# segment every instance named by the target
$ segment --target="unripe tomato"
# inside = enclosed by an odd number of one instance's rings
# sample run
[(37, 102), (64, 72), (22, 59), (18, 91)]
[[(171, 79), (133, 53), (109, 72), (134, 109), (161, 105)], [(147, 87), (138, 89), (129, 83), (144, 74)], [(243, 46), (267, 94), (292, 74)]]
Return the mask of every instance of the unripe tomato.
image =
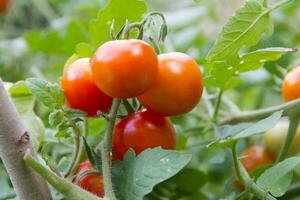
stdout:
[[(103, 197), (104, 195), (104, 188), (103, 177), (99, 174), (94, 173), (90, 173), (90, 174), (85, 175), (79, 180), (78, 185), (82, 188), (100, 197)], [(87, 160), (83, 162), (82, 162), (79, 167), (77, 171), (77, 174), (83, 173), (84, 171), (93, 169), (93, 167), (89, 161)]]
[[(281, 120), (274, 127), (264, 133), (266, 134), (263, 135), (263, 139), (267, 149), (275, 156), (278, 155), (282, 145), (284, 144), (286, 136), (287, 136), (289, 124), (287, 120)], [(297, 131), (291, 145), (290, 146), (289, 151), (289, 155), (293, 155), (300, 152), (300, 127), (298, 127)]]
[(179, 115), (188, 112), (194, 108), (198, 103), (202, 95), (203, 86), (202, 81), (202, 76), (201, 72), (198, 67), (197, 63), (189, 56), (185, 54), (181, 53), (169, 53), (167, 54), (162, 54), (158, 56), (159, 62), (159, 66), (158, 75), (154, 84), (150, 89), (140, 96), (138, 98), (142, 105), (148, 109), (159, 114), (166, 116), (170, 116)]
[(284, 98), (286, 101), (290, 101), (295, 99), (300, 98), (300, 67), (297, 67), (287, 74), (283, 81), (282, 88), (282, 94)]
[(0, 13), (1, 13), (5, 12), (8, 8), (10, 4), (10, 0), (0, 0)]
[(135, 97), (146, 91), (154, 83), (158, 69), (158, 61), (156, 53), (152, 47), (144, 41), (135, 39), (128, 40), (116, 40), (107, 42), (98, 48), (92, 60), (92, 71), (96, 84), (103, 92), (112, 97), (117, 98), (126, 98)]
[(65, 71), (62, 77), (62, 81), (61, 82), (64, 93), (69, 107), (82, 110), (88, 113), (89, 116), (93, 116), (96, 115), (97, 111), (101, 111), (105, 112), (109, 110), (111, 106), (112, 102), (112, 98), (103, 93), (96, 85), (93, 79), (92, 72), (91, 74), (90, 59), (88, 58), (81, 58), (76, 61), (69, 66)]
[(128, 149), (132, 148), (137, 155), (147, 148), (154, 148), (159, 146), (163, 149), (175, 149), (176, 141), (175, 131), (169, 119), (161, 116), (157, 114), (150, 111), (142, 111), (140, 112), (134, 113), (128, 116), (117, 123), (114, 129), (113, 136), (113, 150), (115, 154), (115, 159), (122, 160)]
[(262, 167), (273, 163), (275, 159), (272, 154), (269, 153), (265, 147), (258, 146), (254, 146), (246, 149), (245, 150), (243, 154), (243, 158), (241, 158), (241, 162), (247, 171), (250, 173), (252, 172), (259, 167)]

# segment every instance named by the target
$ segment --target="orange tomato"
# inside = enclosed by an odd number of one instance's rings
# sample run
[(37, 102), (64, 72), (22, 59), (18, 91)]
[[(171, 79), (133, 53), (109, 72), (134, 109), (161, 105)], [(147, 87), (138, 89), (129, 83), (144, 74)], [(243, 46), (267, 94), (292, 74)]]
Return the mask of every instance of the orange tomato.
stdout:
[(87, 112), (90, 117), (96, 115), (97, 111), (101, 111), (105, 112), (109, 110), (111, 106), (112, 102), (112, 98), (103, 93), (96, 85), (93, 79), (91, 71), (90, 62), (90, 58), (82, 58), (77, 60), (68, 67), (63, 74), (61, 82), (67, 103), (71, 108), (75, 109), (79, 109)]
[(135, 39), (128, 40), (116, 40), (107, 42), (98, 48), (92, 60), (92, 71), (96, 84), (103, 92), (112, 97), (117, 98), (126, 98), (135, 97), (146, 91), (154, 83), (158, 69), (158, 61), (156, 53), (152, 47), (144, 41)]
[(198, 103), (202, 95), (203, 85), (202, 80), (202, 76), (201, 72), (198, 67), (197, 63), (189, 56), (185, 54), (181, 53), (169, 53), (165, 54), (158, 55), (159, 63), (159, 68), (157, 77), (153, 86), (143, 94), (138, 97), (139, 100), (143, 106), (152, 111), (162, 115), (167, 116), (179, 115), (188, 112), (194, 108)]
[(290, 101), (295, 99), (300, 98), (300, 67), (298, 67), (294, 69), (286, 75), (283, 81), (282, 88), (282, 94), (285, 101)]
[(11, 2), (9, 1), (11, 0), (0, 0), (0, 13), (1, 13), (5, 12), (8, 8)]

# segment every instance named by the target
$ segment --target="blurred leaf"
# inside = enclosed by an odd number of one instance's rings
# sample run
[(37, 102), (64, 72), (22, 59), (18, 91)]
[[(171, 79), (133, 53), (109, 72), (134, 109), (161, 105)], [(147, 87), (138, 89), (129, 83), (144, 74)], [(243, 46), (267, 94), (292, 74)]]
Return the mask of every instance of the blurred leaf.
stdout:
[(12, 86), (10, 88), (8, 91), (15, 105), (21, 119), (27, 129), (28, 129), (32, 143), (35, 149), (38, 149), (40, 142), (42, 142), (44, 138), (45, 130), (45, 128), (41, 120), (34, 112), (34, 99), (27, 84), (23, 81), (19, 81)]
[(133, 22), (140, 21), (147, 10), (144, 0), (110, 0), (107, 4), (104, 9), (99, 12), (97, 18), (91, 21), (89, 27), (91, 40), (95, 48), (107, 41), (111, 40), (110, 31), (110, 27), (113, 20), (114, 20), (115, 32), (119, 31), (124, 24), (126, 20)]
[(94, 50), (92, 48), (90, 44), (86, 43), (80, 43), (76, 45), (76, 52), (79, 57), (80, 58), (89, 57), (89, 58), (93, 56), (93, 54)]
[(64, 112), (65, 110), (65, 115), (69, 120), (73, 121), (75, 120), (76, 122), (76, 119), (86, 117), (87, 115), (88, 114), (83, 111), (75, 109), (65, 109)]
[(37, 100), (41, 102), (46, 106), (50, 108), (59, 108), (63, 106), (64, 104), (64, 94), (58, 84), (53, 84), (45, 80), (38, 78), (30, 78), (26, 81), (29, 86), (33, 94), (37, 99)]
[(125, 157), (123, 161), (115, 165), (114, 172), (114, 177), (116, 189), (119, 193), (121, 199), (142, 200), (144, 196), (152, 191), (154, 186), (159, 183), (173, 176), (181, 170), (191, 159), (191, 155), (169, 150), (163, 150), (159, 147), (160, 148), (148, 149), (144, 151), (136, 157), (133, 150), (131, 149), (127, 152)]
[(49, 114), (49, 125), (53, 127), (55, 127), (64, 121), (64, 114), (62, 110), (55, 110)]
[(259, 177), (257, 181), (257, 185), (266, 191), (270, 192), (270, 193), (276, 197), (282, 196), (287, 190), (292, 180), (292, 171), (296, 166), (300, 164), (300, 157), (292, 157), (283, 161), (268, 169)]

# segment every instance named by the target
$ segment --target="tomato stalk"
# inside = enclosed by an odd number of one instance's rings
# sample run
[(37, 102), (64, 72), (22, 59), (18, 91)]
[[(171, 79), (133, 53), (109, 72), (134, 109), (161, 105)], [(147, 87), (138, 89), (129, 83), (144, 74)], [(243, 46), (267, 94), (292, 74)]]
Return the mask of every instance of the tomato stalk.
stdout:
[(237, 147), (236, 142), (235, 142), (232, 147), (232, 152), (233, 160), (235, 168), (236, 173), (238, 178), (240, 182), (248, 188), (249, 188), (252, 193), (258, 198), (260, 199), (271, 200), (277, 200), (273, 196), (268, 193), (260, 188), (251, 178), (244, 167), (238, 159), (238, 155), (236, 149)]
[(220, 105), (221, 103), (222, 97), (224, 90), (222, 87), (219, 91), (217, 99), (215, 106), (213, 117), (213, 120), (216, 121), (217, 121), (218, 116), (219, 112)]
[(121, 99), (114, 99), (112, 105), (112, 107), (108, 116), (109, 121), (107, 129), (103, 139), (98, 145), (97, 148), (97, 152), (101, 152), (102, 164), (102, 170), (104, 183), (105, 195), (108, 199), (113, 200), (117, 200), (114, 193), (113, 188), (111, 174), (110, 155), (112, 147), (112, 135), (117, 115), (118, 110), (121, 102)]
[(300, 115), (293, 115), (289, 116), (289, 126), (287, 136), (286, 136), (284, 144), (281, 147), (281, 149), (278, 155), (276, 163), (277, 162), (279, 162), (285, 159), (288, 153), (290, 147), (296, 134), (299, 123)]

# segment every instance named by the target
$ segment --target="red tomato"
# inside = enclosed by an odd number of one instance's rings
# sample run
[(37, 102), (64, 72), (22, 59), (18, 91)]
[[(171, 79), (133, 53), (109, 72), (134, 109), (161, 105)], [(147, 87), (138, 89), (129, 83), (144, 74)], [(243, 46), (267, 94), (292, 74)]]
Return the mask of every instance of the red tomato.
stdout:
[(283, 81), (282, 88), (282, 94), (284, 98), (286, 101), (290, 101), (295, 99), (300, 98), (300, 67), (297, 67), (287, 74)]
[(99, 90), (94, 81), (92, 76), (90, 64), (90, 58), (81, 58), (76, 61), (69, 66), (65, 71), (62, 78), (62, 88), (65, 94), (66, 100), (69, 106), (74, 109), (79, 109), (87, 112), (89, 116), (96, 116), (97, 111), (101, 111), (105, 112), (109, 110), (111, 106), (112, 102), (112, 98), (103, 93), (101, 90)]
[(10, 4), (10, 0), (0, 0), (0, 13), (1, 13), (5, 12), (8, 8)]
[(157, 56), (153, 48), (142, 40), (131, 39), (129, 40), (116, 40), (107, 42), (98, 48), (92, 60), (92, 71), (96, 84), (103, 92), (112, 97), (117, 98), (126, 98), (135, 97), (143, 93), (154, 83), (158, 69), (158, 61)]
[[(100, 197), (103, 197), (104, 195), (104, 187), (103, 178), (100, 174), (92, 173), (84, 176), (79, 180), (78, 185), (82, 188)], [(87, 160), (83, 162), (82, 162), (79, 167), (77, 173), (78, 174), (83, 173), (84, 171), (93, 169), (93, 167), (89, 161)]]
[(244, 151), (243, 158), (241, 158), (241, 161), (246, 170), (250, 173), (254, 171), (256, 168), (265, 166), (273, 163), (275, 159), (274, 158), (265, 148), (265, 147), (258, 146), (254, 146), (249, 148), (248, 148)]
[(158, 75), (156, 81), (153, 86), (138, 98), (142, 105), (148, 109), (162, 115), (167, 116), (179, 115), (188, 112), (194, 108), (198, 103), (202, 95), (203, 85), (202, 80), (202, 76), (201, 72), (198, 67), (197, 63), (189, 56), (185, 54), (181, 53), (170, 53), (166, 54), (162, 54), (158, 56), (159, 62), (159, 66)]
[(159, 146), (164, 149), (175, 149), (176, 141), (175, 131), (169, 119), (156, 114), (150, 111), (143, 111), (135, 113), (128, 116), (117, 123), (114, 129), (113, 136), (113, 150), (115, 154), (115, 159), (122, 160), (128, 149), (132, 148), (137, 155), (147, 148), (153, 148)]

